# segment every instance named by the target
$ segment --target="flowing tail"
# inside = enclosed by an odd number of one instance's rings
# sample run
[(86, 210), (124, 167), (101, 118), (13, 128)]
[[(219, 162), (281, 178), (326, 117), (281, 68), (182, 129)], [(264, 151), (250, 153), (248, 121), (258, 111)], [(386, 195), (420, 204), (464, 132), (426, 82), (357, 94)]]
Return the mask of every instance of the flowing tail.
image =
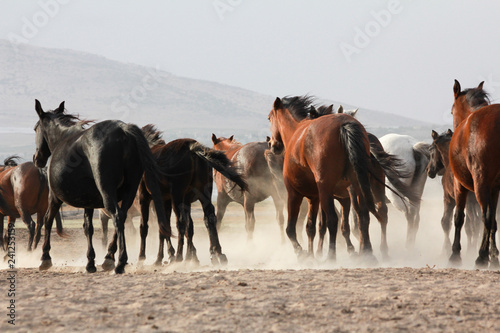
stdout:
[(372, 212), (376, 211), (370, 184), (370, 176), (371, 172), (370, 159), (369, 155), (366, 149), (366, 145), (368, 141), (365, 135), (365, 131), (362, 125), (356, 122), (347, 122), (342, 125), (340, 129), (340, 138), (350, 162), (356, 175), (358, 184), (361, 190), (361, 194), (367, 206), (368, 210)]
[(159, 184), (162, 173), (152, 153), (147, 140), (140, 128), (132, 124), (127, 124), (123, 126), (123, 131), (134, 139), (138, 150), (141, 163), (144, 169), (144, 175), (148, 188), (151, 192), (156, 212), (157, 212), (158, 222), (161, 234), (166, 237), (172, 237), (170, 222), (166, 220), (166, 215), (163, 203), (161, 190)]
[(224, 152), (215, 150), (207, 147), (203, 145), (198, 142), (194, 142), (190, 144), (190, 151), (191, 151), (204, 160), (212, 167), (222, 174), (224, 176), (238, 185), (241, 189), (246, 191), (248, 190), (248, 186), (246, 182), (243, 178), (237, 171), (237, 169), (233, 166), (231, 162), (227, 157)]

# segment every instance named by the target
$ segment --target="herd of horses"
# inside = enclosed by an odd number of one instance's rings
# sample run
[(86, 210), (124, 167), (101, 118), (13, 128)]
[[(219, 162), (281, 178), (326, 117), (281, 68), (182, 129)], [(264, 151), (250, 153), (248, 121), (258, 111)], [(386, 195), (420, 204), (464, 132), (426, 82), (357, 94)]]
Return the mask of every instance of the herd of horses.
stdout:
[[(476, 265), (480, 267), (498, 267), (498, 251), (495, 240), (497, 226), (495, 216), (500, 184), (500, 159), (496, 153), (500, 148), (500, 104), (491, 104), (481, 82), (477, 88), (462, 90), (459, 83), (454, 81), (453, 129), (441, 134), (432, 130), (432, 144), (427, 144), (405, 135), (390, 134), (380, 138), (368, 132), (355, 117), (356, 112), (333, 111), (333, 106), (318, 106), (311, 96), (276, 98), (268, 117), (271, 135), (266, 141), (241, 144), (232, 137), (226, 138), (212, 135), (213, 149), (191, 139), (179, 139), (166, 143), (152, 124), (141, 128), (115, 119), (92, 123), (66, 113), (63, 101), (55, 110), (45, 112), (37, 99), (34, 106), (40, 120), (35, 124), (36, 148), (33, 161), (18, 165), (15, 157), (6, 160), (0, 171), (0, 245), (5, 249), (9, 236), (3, 232), (3, 218), (7, 215), (9, 226), (20, 216), (29, 229), (28, 249), (36, 248), (41, 237), (41, 227), (45, 228), (40, 270), (52, 267), (50, 238), (54, 217), (59, 236), (65, 236), (59, 213), (62, 203), (84, 209), (84, 230), (88, 245), (86, 271), (96, 272), (93, 238), (93, 212), (100, 208), (103, 228), (103, 243), (107, 245), (107, 223), (112, 218), (115, 229), (101, 268), (122, 274), (128, 259), (125, 238), (125, 220), (141, 215), (139, 260), (144, 260), (151, 202), (156, 213), (160, 240), (156, 264), (163, 264), (165, 242), (169, 261), (198, 261), (193, 239), (194, 228), (190, 205), (198, 200), (201, 204), (210, 242), (209, 249), (213, 265), (227, 264), (218, 235), (228, 203), (235, 201), (244, 207), (246, 233), (251, 240), (255, 226), (254, 204), (272, 197), (283, 242), (288, 238), (299, 258), (314, 256), (314, 240), (317, 232), (316, 221), (319, 214), (317, 255), (322, 255), (325, 234), (329, 232), (327, 258), (333, 261), (336, 257), (337, 230), (341, 231), (350, 253), (355, 249), (350, 239), (349, 215), (352, 207), (354, 225), (353, 232), (359, 240), (359, 255), (370, 261), (374, 260), (369, 231), (370, 214), (376, 217), (381, 227), (381, 254), (388, 257), (387, 237), (388, 203), (405, 213), (407, 221), (407, 247), (414, 245), (419, 223), (420, 202), (427, 177), (441, 175), (444, 192), (444, 212), (441, 222), (445, 237), (444, 250), (451, 252), (450, 263), (460, 264), (461, 232), (464, 221), (470, 249), (475, 249), (482, 220), (484, 229)], [(300, 235), (304, 220), (308, 242), (307, 251), (302, 249)], [(170, 223), (172, 209), (176, 216), (177, 236), (172, 234)], [(449, 235), (454, 208), (455, 233), (452, 246)], [(211, 201), (214, 180), (217, 192), (217, 211)], [(283, 211), (286, 203), (288, 213), (286, 227)], [(333, 200), (339, 201), (341, 212), (337, 211)], [(177, 238), (177, 250), (172, 246), (172, 238)], [(30, 216), (37, 213), (36, 225)], [(117, 263), (114, 257), (119, 248)], [(342, 217), (339, 229), (339, 213)]]

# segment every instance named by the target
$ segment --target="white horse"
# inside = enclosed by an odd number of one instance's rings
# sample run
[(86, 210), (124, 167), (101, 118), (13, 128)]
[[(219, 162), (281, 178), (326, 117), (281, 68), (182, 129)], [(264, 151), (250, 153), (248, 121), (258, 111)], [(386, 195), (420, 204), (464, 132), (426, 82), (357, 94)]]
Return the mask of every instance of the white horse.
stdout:
[[(426, 168), (428, 164), (430, 155), (429, 150), (429, 144), (423, 142), (419, 142), (414, 138), (410, 136), (391, 133), (379, 138), (386, 152), (396, 156), (404, 162), (404, 167), (403, 172), (410, 177), (399, 179), (404, 183), (413, 189), (418, 198), (421, 198), (427, 177)], [(419, 225), (420, 217), (419, 213), (420, 209), (420, 200), (416, 201), (409, 200), (409, 205), (404, 203), (399, 197), (390, 191), (387, 191), (386, 194), (391, 203), (399, 210), (405, 213), (407, 221), (407, 237), (406, 244), (408, 248), (413, 248)], [(385, 183), (394, 188), (388, 179)]]

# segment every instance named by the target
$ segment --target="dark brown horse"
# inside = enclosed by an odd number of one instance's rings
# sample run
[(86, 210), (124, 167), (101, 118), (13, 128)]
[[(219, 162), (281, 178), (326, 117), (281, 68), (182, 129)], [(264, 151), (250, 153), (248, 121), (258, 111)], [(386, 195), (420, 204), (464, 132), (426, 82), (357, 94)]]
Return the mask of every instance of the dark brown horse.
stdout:
[[(443, 176), (441, 180), (444, 194), (444, 211), (441, 223), (444, 234), (443, 252), (449, 255), (451, 252), (451, 243), (449, 237), (452, 216), (455, 205), (453, 181), (453, 174), (449, 165), (449, 147), (453, 132), (449, 130), (444, 133), (440, 134), (432, 130), (432, 137), (433, 141), (430, 147), (430, 155), (429, 164), (427, 168), (427, 174), (432, 179), (439, 175)], [(476, 248), (477, 239), (480, 231), (480, 208), (473, 193), (469, 192), (467, 196), (465, 229), (468, 239), (468, 253)]]
[(252, 239), (255, 226), (255, 221), (254, 208), (255, 204), (272, 196), (276, 211), (276, 217), (282, 236), (282, 242), (285, 238), (284, 231), (284, 217), (283, 213), (284, 201), (278, 192), (274, 182), (273, 176), (265, 157), (265, 152), (268, 148), (268, 142), (252, 142), (244, 145), (234, 140), (233, 136), (228, 138), (218, 137), (212, 133), (212, 140), (214, 149), (225, 153), (228, 158), (244, 177), (248, 185), (248, 191), (243, 192), (238, 189), (232, 181), (228, 181), (221, 173), (214, 171), (214, 178), (218, 192), (217, 199), (217, 225), (220, 227), (227, 207), (230, 202), (235, 201), (244, 207), (245, 215), (245, 224), (248, 238)]
[[(9, 224), (14, 223), (17, 218), (21, 217), (28, 229), (29, 235), (27, 249), (31, 251), (35, 233), (35, 223), (31, 216), (37, 213), (37, 218), (36, 229), (41, 229), (43, 219), (48, 207), (48, 187), (46, 169), (39, 169), (31, 162), (27, 162), (17, 165), (12, 157), (4, 161), (5, 165), (0, 173), (0, 195), (2, 199), (2, 203), (0, 203), (0, 234), (3, 234), (3, 220), (7, 215)], [(64, 236), (60, 215), (57, 213), (56, 218), (57, 232), (60, 236)]]
[(312, 120), (308, 117), (313, 99), (307, 97), (294, 97), (282, 99), (277, 98), (269, 115), (271, 126), (271, 148), (273, 152), (278, 153), (284, 150), (285, 154), (283, 173), (284, 180), (288, 193), (288, 215), (287, 234), (298, 254), (302, 254), (302, 248), (296, 239), (296, 224), (301, 202), (305, 196), (309, 202), (309, 211), (307, 225), (307, 232), (309, 239), (308, 253), (313, 256), (313, 241), (316, 231), (316, 217), (320, 204), (323, 219), (328, 227), (330, 239), (328, 257), (334, 260), (336, 251), (336, 237), (338, 221), (333, 202), (333, 197), (350, 198), (359, 219), (360, 237), (360, 253), (372, 257), (372, 248), (369, 236), (369, 212), (378, 215), (373, 198), (370, 177), (378, 178), (372, 170), (368, 135), (363, 126), (354, 117), (344, 114), (331, 114)]
[[(178, 139), (166, 144), (162, 141), (158, 141), (160, 132), (156, 131), (154, 127), (150, 126), (142, 128), (151, 145), (153, 154), (162, 172), (160, 184), (164, 206), (168, 220), (173, 207), (177, 220), (177, 226), (179, 234), (177, 252), (175, 261), (183, 261), (183, 254), (184, 236), (187, 240), (186, 260), (198, 261), (193, 241), (194, 227), (191, 215), (191, 204), (199, 199), (203, 209), (205, 224), (209, 233), (211, 261), (215, 264), (227, 264), (227, 258), (222, 252), (216, 226), (217, 220), (214, 207), (211, 201), (213, 181), (212, 167), (239, 186), (243, 190), (247, 189), (246, 183), (223, 153), (209, 148), (192, 139)], [(145, 259), (145, 243), (148, 231), (149, 206), (151, 199), (148, 183), (142, 181), (139, 190), (142, 218), (140, 228), (141, 235), (140, 260)], [(160, 234), (160, 246), (156, 263), (161, 263), (164, 253), (164, 242), (167, 242), (170, 259), (172, 260), (175, 252), (169, 237)], [(155, 132), (159, 135), (150, 135)]]
[(481, 214), (484, 225), (484, 231), (478, 257), (476, 261), (476, 267), (487, 267), (490, 261), (492, 267), (499, 267), (498, 256), (499, 252), (496, 245), (495, 234), (497, 229), (496, 214), (500, 185), (500, 129), (500, 104), (489, 105), (489, 99), (487, 94), (483, 89), (483, 81), (479, 84), (477, 88), (462, 90), (459, 82), (455, 80), (454, 89), (454, 103), (452, 109), (454, 128), (454, 133), (450, 142), (449, 155), (450, 165), (454, 175), (454, 187), (456, 204), (455, 221), (455, 236), (452, 248), (453, 252), (450, 258), (452, 262), (460, 261), (460, 230), (464, 222), (464, 211), (468, 191), (474, 191), (477, 200), (481, 208)]

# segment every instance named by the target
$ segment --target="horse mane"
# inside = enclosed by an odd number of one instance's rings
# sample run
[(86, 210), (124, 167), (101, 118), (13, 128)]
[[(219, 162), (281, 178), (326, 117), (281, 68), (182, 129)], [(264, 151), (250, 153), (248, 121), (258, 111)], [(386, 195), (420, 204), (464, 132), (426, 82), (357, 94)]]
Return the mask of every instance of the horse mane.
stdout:
[(157, 129), (153, 124), (148, 124), (142, 127), (142, 131), (150, 147), (158, 145), (164, 145), (166, 144), (164, 140), (162, 138), (162, 132), (158, 130)]
[(13, 155), (8, 157), (4, 160), (4, 166), (9, 167), (11, 167), (18, 166), (18, 162), (17, 160), (21, 158), (17, 155)]
[[(51, 115), (53, 119), (57, 119), (63, 126), (68, 127), (75, 125), (79, 125), (83, 128), (84, 126), (95, 122), (94, 120), (80, 120), (79, 115), (73, 114), (68, 114), (64, 111), (65, 112), (57, 112), (53, 110), (48, 110), (50, 111), (45, 112)], [(38, 126), (38, 122), (35, 127)]]
[(287, 96), (282, 99), (283, 105), (285, 109), (288, 109), (292, 116), (298, 121), (308, 118), (312, 106), (313, 108), (314, 97), (307, 95), (302, 96), (292, 96), (294, 97)]
[(465, 97), (468, 103), (474, 111), (482, 107), (486, 106), (490, 104), (490, 99), (488, 93), (482, 89), (478, 88), (473, 88), (469, 89), (465, 89), (460, 95), (465, 95)]

